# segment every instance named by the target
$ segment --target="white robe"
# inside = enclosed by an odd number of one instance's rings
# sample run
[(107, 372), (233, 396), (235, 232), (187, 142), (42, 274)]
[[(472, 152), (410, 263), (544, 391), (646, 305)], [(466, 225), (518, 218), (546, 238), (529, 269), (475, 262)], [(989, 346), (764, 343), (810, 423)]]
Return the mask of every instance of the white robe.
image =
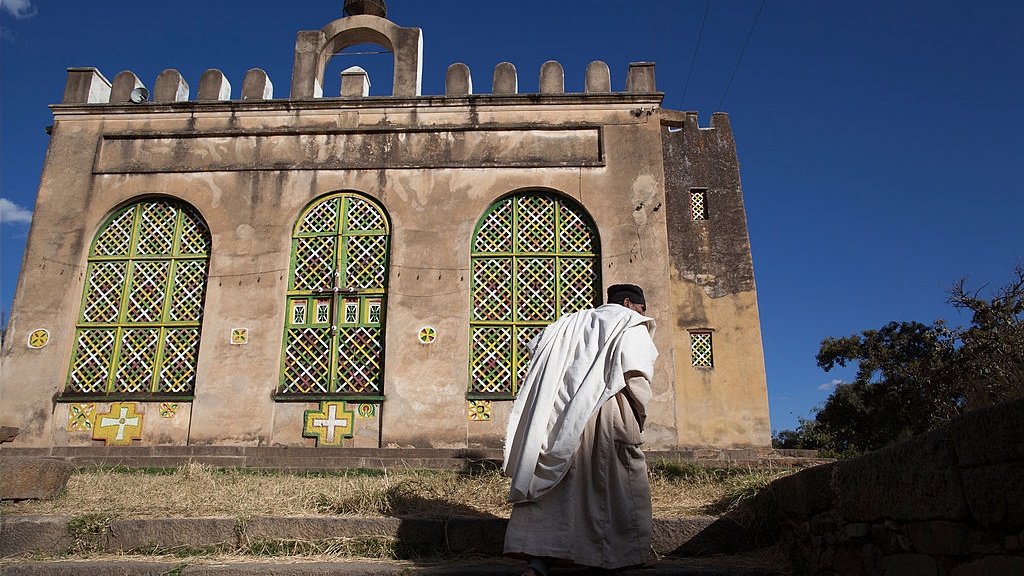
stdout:
[(531, 356), (531, 364), (510, 416), (505, 449), (505, 472), (513, 479), (509, 498), (515, 505), (506, 531), (505, 550), (506, 554), (553, 557), (588, 566), (615, 568), (643, 563), (649, 554), (651, 515), (650, 492), (645, 461), (640, 448), (646, 405), (651, 396), (650, 383), (657, 352), (651, 339), (655, 321), (619, 305), (613, 304), (568, 315), (546, 328)]

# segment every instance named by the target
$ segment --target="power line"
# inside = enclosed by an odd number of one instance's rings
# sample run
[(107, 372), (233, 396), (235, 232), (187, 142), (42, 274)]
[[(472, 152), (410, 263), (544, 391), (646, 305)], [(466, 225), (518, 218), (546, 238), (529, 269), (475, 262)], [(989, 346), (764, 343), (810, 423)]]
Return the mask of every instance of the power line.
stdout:
[(762, 2), (752, 24), (736, 64), (725, 89), (718, 105), (715, 111), (721, 111), (725, 99), (740, 65), (761, 13), (765, 5), (767, 0), (762, 0)]
[(691, 61), (690, 67), (681, 100), (681, 109), (685, 110), (685, 101), (686, 95), (694, 67), (704, 30), (710, 7), (711, 0), (707, 0), (706, 6), (699, 33)]

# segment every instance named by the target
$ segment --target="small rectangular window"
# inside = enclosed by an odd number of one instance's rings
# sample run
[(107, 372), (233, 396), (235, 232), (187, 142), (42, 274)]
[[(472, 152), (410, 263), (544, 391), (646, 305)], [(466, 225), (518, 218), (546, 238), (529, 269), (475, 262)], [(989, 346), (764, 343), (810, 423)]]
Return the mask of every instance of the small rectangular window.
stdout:
[(358, 323), (359, 301), (354, 299), (346, 299), (344, 302), (344, 324), (354, 324)]
[(301, 300), (299, 301), (293, 301), (292, 316), (292, 324), (301, 325), (306, 323), (306, 300)]
[(692, 364), (695, 367), (713, 367), (712, 338), (711, 332), (690, 332), (691, 342)]
[(690, 203), (692, 220), (707, 220), (707, 206), (706, 202), (707, 190), (692, 190), (690, 194)]
[(330, 311), (331, 301), (328, 299), (318, 299), (316, 302), (316, 324), (328, 324), (330, 321)]
[(379, 325), (381, 321), (381, 304), (380, 300), (368, 300), (368, 316), (367, 320), (369, 324)]

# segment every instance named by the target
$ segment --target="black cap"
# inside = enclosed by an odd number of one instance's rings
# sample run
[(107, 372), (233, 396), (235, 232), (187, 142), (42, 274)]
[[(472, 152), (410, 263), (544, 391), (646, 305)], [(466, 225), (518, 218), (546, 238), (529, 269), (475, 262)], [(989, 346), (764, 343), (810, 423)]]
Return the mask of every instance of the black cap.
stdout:
[(630, 284), (617, 284), (610, 286), (607, 290), (607, 302), (621, 304), (626, 297), (632, 302), (638, 304), (646, 305), (642, 288), (638, 286)]

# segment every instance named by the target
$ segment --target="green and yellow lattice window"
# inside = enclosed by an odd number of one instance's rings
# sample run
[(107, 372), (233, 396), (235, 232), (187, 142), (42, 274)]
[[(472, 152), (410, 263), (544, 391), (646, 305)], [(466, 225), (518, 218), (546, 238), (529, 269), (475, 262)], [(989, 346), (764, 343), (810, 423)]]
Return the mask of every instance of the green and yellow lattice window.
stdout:
[(472, 304), (471, 319), (470, 398), (513, 398), (527, 365), (524, 345), (561, 315), (599, 304), (599, 248), (596, 230), (588, 215), (571, 200), (545, 193), (525, 193), (512, 196), (492, 205), (478, 223), (472, 247)]
[(80, 318), (76, 327), (75, 346), (64, 397), (100, 395), (121, 398), (156, 396), (190, 396), (194, 389), (211, 240), (207, 226), (195, 210), (181, 201), (162, 198), (142, 201), (119, 210), (101, 227), (90, 250)]
[(353, 193), (337, 193), (317, 201), (300, 216), (293, 235), (291, 270), (287, 304), (281, 379), (278, 399), (339, 396), (378, 398), (383, 394), (384, 322), (389, 240), (389, 227), (386, 215), (375, 202)]
[(708, 331), (694, 331), (690, 333), (691, 343), (691, 353), (692, 365), (695, 367), (709, 368), (713, 366), (712, 332)]

